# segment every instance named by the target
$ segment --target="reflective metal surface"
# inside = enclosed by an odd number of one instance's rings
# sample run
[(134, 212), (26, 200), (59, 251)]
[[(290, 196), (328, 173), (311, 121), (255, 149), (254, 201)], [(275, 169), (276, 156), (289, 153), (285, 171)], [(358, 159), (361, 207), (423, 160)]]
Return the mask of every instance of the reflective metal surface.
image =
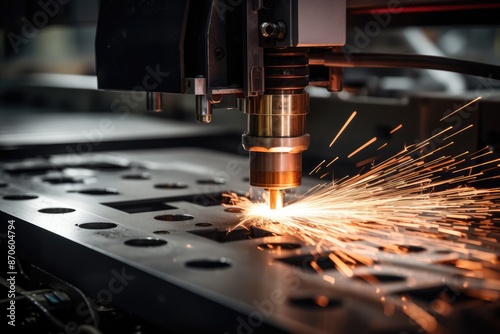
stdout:
[[(437, 244), (416, 244), (408, 237), (407, 252), (396, 254), (384, 249), (369, 255), (375, 262), (375, 266), (354, 265), (352, 277), (342, 276), (325, 254), (321, 254), (292, 235), (276, 235), (257, 228), (233, 230), (239, 222), (238, 209), (219, 205), (225, 199), (220, 194), (230, 191), (244, 193), (248, 190), (247, 178), (249, 174), (246, 159), (220, 153), (196, 149), (171, 149), (167, 150), (125, 151), (80, 157), (62, 155), (2, 164), (0, 212), (2, 225), (8, 220), (15, 220), (18, 256), (81, 288), (86, 294), (100, 298), (110, 305), (125, 309), (170, 331), (192, 331), (237, 333), (278, 332), (313, 333), (422, 333), (420, 326), (399, 307), (397, 301), (406, 296), (437, 319), (440, 333), (456, 333), (495, 332), (500, 326), (498, 315), (500, 305), (495, 299), (485, 300), (485, 292), (498, 293), (490, 287), (500, 275), (498, 263), (487, 268), (468, 268), (453, 265), (467, 260), (465, 252), (443, 248)], [(491, 244), (480, 246), (472, 244), (468, 248), (485, 249), (498, 259), (499, 249), (498, 220), (492, 219)], [(355, 236), (349, 242), (366, 243)], [(313, 259), (321, 270), (310, 266)]]

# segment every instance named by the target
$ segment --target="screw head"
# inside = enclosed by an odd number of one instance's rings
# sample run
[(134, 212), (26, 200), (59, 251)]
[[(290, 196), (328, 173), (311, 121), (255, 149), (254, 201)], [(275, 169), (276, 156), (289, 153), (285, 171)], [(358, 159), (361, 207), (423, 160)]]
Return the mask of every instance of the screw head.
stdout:
[(260, 26), (260, 31), (261, 35), (265, 38), (274, 38), (278, 40), (282, 40), (285, 38), (286, 32), (286, 24), (281, 21), (276, 22), (278, 23), (268, 22), (263, 22)]
[(214, 51), (214, 55), (215, 59), (219, 61), (223, 59), (225, 56), (225, 52), (223, 48), (219, 47), (217, 47)]

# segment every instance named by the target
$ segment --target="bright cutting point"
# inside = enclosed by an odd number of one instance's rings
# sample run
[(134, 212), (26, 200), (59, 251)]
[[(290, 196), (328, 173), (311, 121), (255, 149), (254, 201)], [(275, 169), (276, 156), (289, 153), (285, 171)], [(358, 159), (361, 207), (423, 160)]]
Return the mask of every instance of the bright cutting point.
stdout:
[(283, 190), (275, 189), (270, 189), (269, 192), (269, 201), (270, 209), (274, 210), (275, 209), (279, 209), (283, 208), (284, 204), (284, 198), (285, 198)]

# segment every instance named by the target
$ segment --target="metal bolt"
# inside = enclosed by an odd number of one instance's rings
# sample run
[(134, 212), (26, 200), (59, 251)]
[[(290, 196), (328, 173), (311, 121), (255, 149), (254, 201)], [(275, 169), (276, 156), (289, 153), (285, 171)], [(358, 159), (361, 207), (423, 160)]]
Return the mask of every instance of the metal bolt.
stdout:
[(286, 26), (284, 22), (280, 21), (276, 23), (268, 22), (263, 22), (260, 26), (260, 31), (262, 36), (266, 38), (275, 38), (279, 40), (285, 39), (284, 38), (286, 34)]
[(276, 30), (277, 28), (275, 24), (269, 22), (265, 22), (261, 24), (261, 33), (263, 37), (274, 37), (276, 34)]
[(225, 52), (223, 48), (219, 47), (215, 49), (214, 52), (215, 59), (219, 61), (223, 59), (225, 56)]

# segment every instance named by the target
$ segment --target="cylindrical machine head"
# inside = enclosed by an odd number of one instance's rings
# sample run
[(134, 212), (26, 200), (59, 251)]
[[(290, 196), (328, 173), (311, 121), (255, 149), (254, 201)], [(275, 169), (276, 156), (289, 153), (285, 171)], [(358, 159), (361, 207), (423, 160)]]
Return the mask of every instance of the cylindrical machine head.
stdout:
[(243, 147), (250, 152), (250, 185), (271, 190), (270, 195), (275, 199), (271, 202), (276, 202), (276, 191), (300, 186), (302, 171), (302, 152), (308, 148), (309, 142), (309, 135), (305, 133), (305, 121), (308, 110), (308, 96), (305, 92), (300, 94), (265, 94), (250, 100), (247, 107), (248, 121), (248, 130), (243, 136)]

